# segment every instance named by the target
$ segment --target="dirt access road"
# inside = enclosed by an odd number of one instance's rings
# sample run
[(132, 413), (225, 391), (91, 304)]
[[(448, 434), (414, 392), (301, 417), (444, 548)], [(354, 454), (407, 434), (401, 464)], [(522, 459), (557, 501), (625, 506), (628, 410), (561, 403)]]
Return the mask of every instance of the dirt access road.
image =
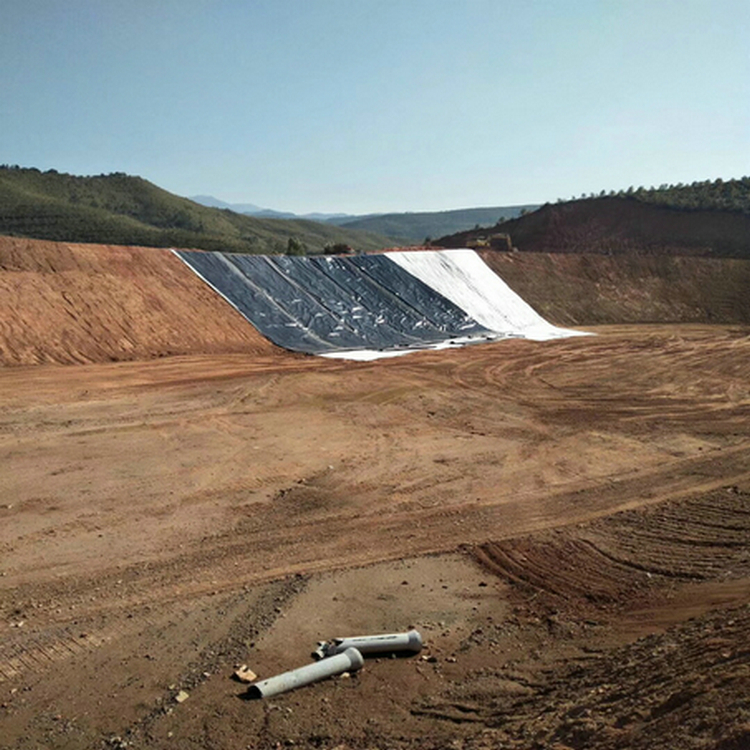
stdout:
[[(598, 327), (596, 337), (543, 343), (516, 341), (362, 364), (293, 356), (212, 355), (102, 365), (21, 367), (0, 370), (0, 747), (197, 747), (673, 747), (733, 749), (750, 743), (750, 554), (750, 340), (748, 329), (701, 326)], [(413, 624), (425, 634), (427, 658), (368, 660), (364, 672), (261, 702), (243, 701), (244, 687), (229, 678), (236, 663), (246, 663), (264, 677), (306, 663), (317, 639), (368, 631), (400, 630)]]

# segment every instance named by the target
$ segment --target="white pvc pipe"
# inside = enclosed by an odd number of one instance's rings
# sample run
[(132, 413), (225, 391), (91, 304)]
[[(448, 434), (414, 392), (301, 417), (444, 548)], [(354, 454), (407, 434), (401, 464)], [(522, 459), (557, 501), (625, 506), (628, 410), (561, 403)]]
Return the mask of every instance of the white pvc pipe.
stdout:
[(355, 648), (362, 654), (408, 652), (417, 653), (421, 650), (423, 645), (420, 633), (413, 629), (407, 632), (340, 638), (333, 639), (330, 643), (322, 644), (313, 656), (317, 658), (327, 658), (345, 651), (350, 648)]
[(355, 671), (361, 668), (364, 662), (362, 655), (356, 648), (347, 648), (344, 652), (330, 658), (307, 665), (255, 683), (248, 688), (247, 695), (252, 698), (265, 698), (289, 691), (344, 672)]

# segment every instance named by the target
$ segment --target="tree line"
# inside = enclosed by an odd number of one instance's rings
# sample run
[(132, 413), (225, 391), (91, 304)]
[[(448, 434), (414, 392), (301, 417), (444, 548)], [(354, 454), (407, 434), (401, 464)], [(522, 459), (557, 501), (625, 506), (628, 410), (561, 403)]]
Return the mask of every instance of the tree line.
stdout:
[[(662, 184), (657, 187), (631, 186), (626, 189), (605, 191), (597, 193), (582, 194), (579, 198), (572, 196), (572, 200), (610, 197), (627, 198), (656, 205), (687, 210), (723, 210), (750, 214), (750, 177), (745, 176), (737, 179), (724, 180), (720, 178), (713, 180), (697, 181), (687, 184), (680, 182), (673, 184)], [(564, 202), (564, 199), (558, 199), (558, 203)]]

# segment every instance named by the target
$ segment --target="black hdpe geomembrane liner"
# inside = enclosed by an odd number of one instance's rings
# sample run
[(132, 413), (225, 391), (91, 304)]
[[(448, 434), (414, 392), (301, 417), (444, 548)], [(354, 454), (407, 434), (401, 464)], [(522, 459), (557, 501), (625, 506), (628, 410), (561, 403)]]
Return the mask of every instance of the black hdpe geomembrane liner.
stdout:
[(359, 256), (351, 258), (315, 257), (260, 256), (188, 251), (177, 251), (179, 256), (197, 273), (228, 300), (265, 336), (278, 345), (291, 350), (315, 354), (321, 354), (344, 350), (387, 350), (428, 346), (458, 337), (482, 336), (488, 332), (461, 309), (383, 255)]

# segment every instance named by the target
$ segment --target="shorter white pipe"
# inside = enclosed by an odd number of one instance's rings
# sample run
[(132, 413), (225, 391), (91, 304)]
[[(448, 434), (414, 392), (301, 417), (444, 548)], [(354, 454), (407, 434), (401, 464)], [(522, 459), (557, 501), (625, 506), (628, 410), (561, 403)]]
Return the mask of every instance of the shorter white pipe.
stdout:
[(356, 648), (347, 648), (344, 652), (330, 658), (301, 667), (255, 683), (248, 688), (247, 695), (252, 698), (265, 698), (289, 691), (344, 672), (355, 671), (361, 668), (364, 662), (362, 655)]
[(313, 658), (327, 658), (341, 653), (350, 648), (355, 648), (362, 654), (390, 653), (407, 652), (417, 653), (421, 650), (423, 645), (421, 635), (417, 630), (413, 629), (407, 632), (340, 638), (335, 638), (331, 642), (319, 644), (319, 648), (313, 653)]

